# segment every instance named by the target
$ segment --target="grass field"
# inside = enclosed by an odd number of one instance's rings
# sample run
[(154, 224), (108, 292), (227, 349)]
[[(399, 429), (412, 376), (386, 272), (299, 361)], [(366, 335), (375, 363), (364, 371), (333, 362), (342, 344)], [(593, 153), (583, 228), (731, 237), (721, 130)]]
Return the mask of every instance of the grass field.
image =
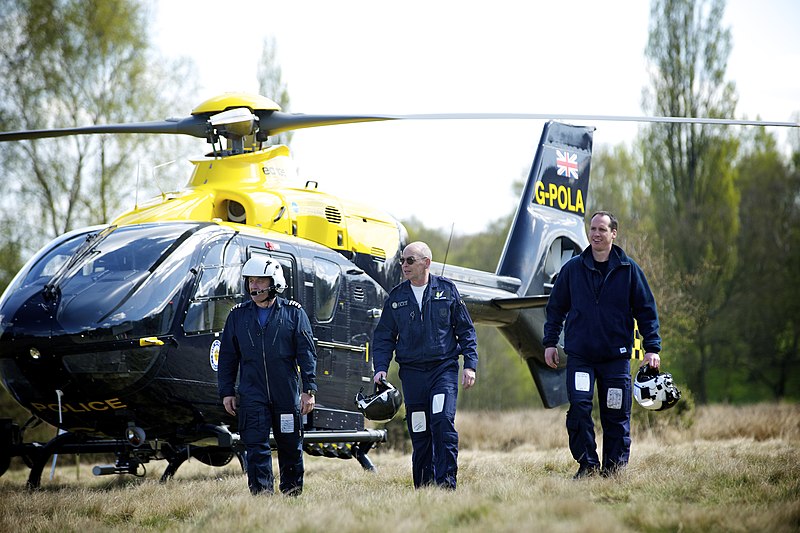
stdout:
[(411, 486), (410, 455), (388, 448), (370, 453), (379, 471), (367, 474), (356, 462), (306, 456), (305, 490), (301, 498), (250, 496), (236, 460), (224, 468), (211, 468), (194, 460), (182, 466), (173, 480), (163, 485), (158, 480), (166, 464), (152, 462), (147, 477), (93, 477), (88, 456), (77, 469), (72, 457), (64, 457), (52, 482), (46, 469), (41, 489), (30, 493), (24, 488), (28, 469), (10, 470), (0, 480), (0, 531), (210, 531), (328, 531), (333, 532), (422, 531), (614, 531), (768, 531), (772, 533), (800, 531), (800, 405), (763, 404), (745, 407), (713, 406), (698, 408), (691, 420), (673, 424), (635, 423), (631, 464), (618, 478), (571, 481), (576, 467), (567, 450), (563, 410), (534, 410), (502, 413), (460, 412), (457, 421), (461, 437), (458, 491), (447, 492), (432, 488), (416, 491)]

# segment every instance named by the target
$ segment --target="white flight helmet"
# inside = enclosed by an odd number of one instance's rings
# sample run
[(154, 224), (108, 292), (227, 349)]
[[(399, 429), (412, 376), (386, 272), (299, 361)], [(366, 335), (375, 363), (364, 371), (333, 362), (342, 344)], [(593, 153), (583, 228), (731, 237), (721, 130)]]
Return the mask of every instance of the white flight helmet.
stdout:
[(681, 397), (681, 391), (674, 385), (671, 373), (661, 373), (656, 369), (649, 366), (651, 365), (645, 365), (639, 369), (633, 384), (634, 390), (634, 395), (637, 403), (646, 409), (658, 411), (668, 409), (675, 405)]
[(284, 276), (282, 267), (278, 261), (267, 255), (261, 254), (254, 254), (244, 265), (242, 269), (242, 275), (245, 277), (272, 277), (272, 285), (269, 290), (269, 297), (272, 298), (278, 293), (282, 293), (286, 287), (286, 282)]

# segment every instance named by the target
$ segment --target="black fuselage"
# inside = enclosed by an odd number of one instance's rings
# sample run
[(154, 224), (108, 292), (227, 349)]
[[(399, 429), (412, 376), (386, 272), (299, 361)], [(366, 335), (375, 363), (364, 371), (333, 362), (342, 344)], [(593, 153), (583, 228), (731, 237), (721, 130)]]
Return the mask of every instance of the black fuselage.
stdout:
[[(254, 252), (269, 253), (283, 265), (288, 287), (283, 296), (302, 303), (312, 323), (317, 349), (318, 406), (322, 415), (327, 410), (355, 411), (353, 400), (360, 389), (371, 383), (372, 369), (368, 348), (387, 289), (400, 280), (395, 258), (348, 257), (327, 248), (278, 234), (242, 233), (225, 224), (174, 222), (83, 230), (59, 238), (34, 257), (9, 287), (0, 302), (0, 374), (5, 385), (19, 403), (40, 418), (67, 431), (119, 438), (130, 424), (143, 428), (149, 438), (189, 443), (204, 436), (205, 425), (227, 425), (236, 430), (236, 420), (225, 413), (218, 398), (216, 368), (220, 333), (231, 307), (247, 298), (241, 272), (242, 263)], [(361, 416), (326, 417), (320, 415), (308, 419), (309, 430), (318, 424), (329, 429), (362, 429)]]

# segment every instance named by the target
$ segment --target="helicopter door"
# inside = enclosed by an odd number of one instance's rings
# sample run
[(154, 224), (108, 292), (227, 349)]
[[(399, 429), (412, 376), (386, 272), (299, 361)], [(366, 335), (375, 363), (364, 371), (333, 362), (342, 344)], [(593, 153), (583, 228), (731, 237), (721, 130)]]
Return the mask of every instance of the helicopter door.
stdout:
[(336, 317), (337, 305), (342, 279), (341, 270), (338, 264), (315, 256), (314, 261), (313, 296), (314, 307), (313, 314), (314, 329), (318, 347), (317, 372), (318, 376), (330, 377), (334, 374), (333, 365), (335, 358), (334, 351), (336, 344), (333, 339), (335, 330), (334, 321)]
[(216, 240), (208, 246), (202, 258), (198, 281), (188, 307), (184, 322), (184, 329), (187, 334), (195, 334), (217, 332), (222, 330), (231, 308), (242, 300), (244, 295), (244, 287), (241, 274), (243, 249), (235, 236)]
[(317, 340), (317, 378), (319, 384), (331, 384), (325, 388), (325, 395), (322, 399), (326, 407), (349, 410), (353, 409), (353, 398), (371, 377), (371, 366), (367, 364), (368, 336), (358, 318), (361, 309), (354, 308), (351, 292), (353, 288), (349, 278), (344, 275), (339, 264), (320, 257), (314, 257), (314, 276), (313, 281), (314, 303), (314, 329)]

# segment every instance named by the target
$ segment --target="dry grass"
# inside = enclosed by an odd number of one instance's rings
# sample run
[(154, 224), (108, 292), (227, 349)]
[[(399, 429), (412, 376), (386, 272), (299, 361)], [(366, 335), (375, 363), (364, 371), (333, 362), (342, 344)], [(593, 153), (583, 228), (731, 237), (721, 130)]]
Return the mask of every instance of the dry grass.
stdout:
[(0, 531), (337, 531), (588, 531), (749, 531), (792, 532), (800, 530), (800, 405), (760, 405), (749, 407), (712, 406), (698, 410), (689, 428), (635, 427), (631, 466), (617, 479), (570, 480), (575, 467), (567, 449), (563, 410), (535, 410), (506, 413), (459, 413), (458, 423), (461, 436), (459, 487), (455, 493), (429, 489), (414, 492), (410, 483), (410, 456), (390, 449), (371, 453), (379, 471), (374, 475), (362, 471), (356, 462), (306, 456), (306, 491), (299, 499), (249, 496), (244, 478), (234, 463), (218, 470), (193, 461), (181, 467), (174, 480), (164, 485), (157, 481), (165, 465), (151, 462), (148, 478), (92, 478), (89, 464), (83, 465), (79, 481), (75, 479), (75, 466), (63, 464), (53, 482), (44, 477), (41, 490), (29, 494), (24, 488), (27, 470), (10, 471), (0, 481)]

